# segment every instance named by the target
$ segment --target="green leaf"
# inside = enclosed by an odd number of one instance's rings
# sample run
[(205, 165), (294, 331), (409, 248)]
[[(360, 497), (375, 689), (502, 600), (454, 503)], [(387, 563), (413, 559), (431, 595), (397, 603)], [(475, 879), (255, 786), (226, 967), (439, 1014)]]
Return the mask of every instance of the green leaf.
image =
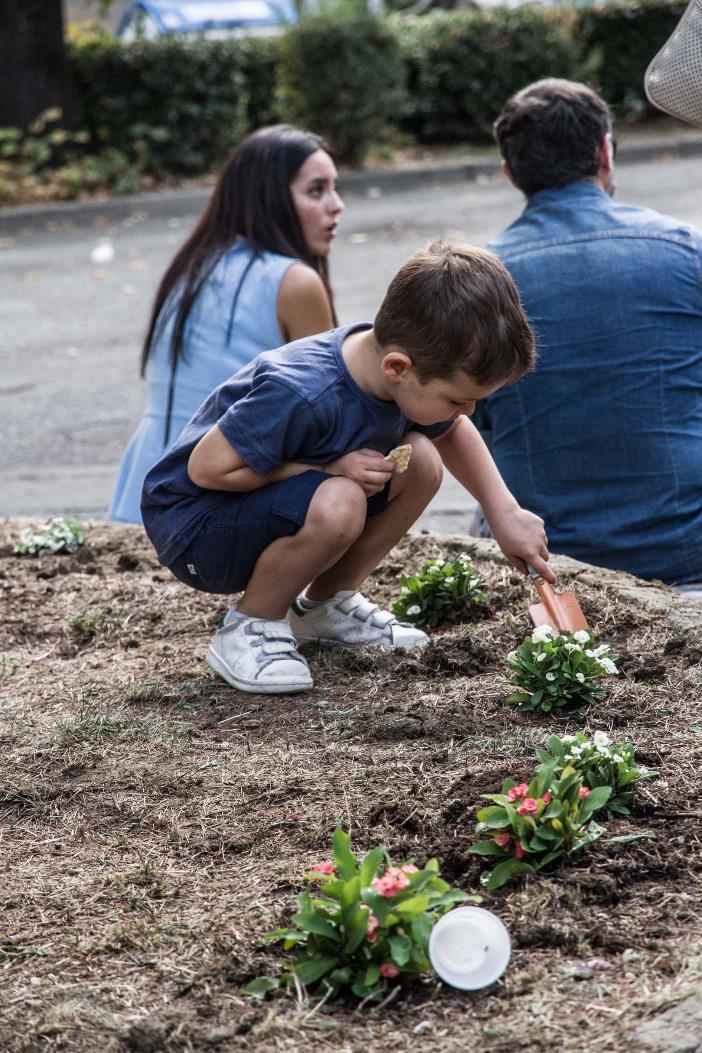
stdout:
[(411, 917), (415, 916), (426, 910), (429, 904), (429, 897), (425, 895), (414, 896), (403, 902), (397, 903), (394, 907), (395, 912), (404, 916)]
[(353, 954), (360, 945), (366, 936), (368, 925), (369, 911), (358, 907), (346, 923), (346, 932), (347, 940), (344, 949), (345, 954)]
[(581, 805), (579, 812), (580, 821), (586, 821), (606, 804), (612, 793), (612, 788), (609, 786), (600, 786), (590, 792)]
[(490, 873), (488, 877), (483, 883), (486, 888), (493, 890), (501, 887), (513, 878), (522, 874), (530, 873), (534, 873), (534, 869), (531, 865), (515, 859), (508, 859), (498, 864)]
[(306, 935), (296, 930), (288, 928), (283, 928), (271, 931), (262, 936), (265, 942), (276, 942), (281, 940), (290, 941), (294, 943), (306, 942)]
[(381, 844), (368, 853), (361, 864), (360, 873), (360, 887), (368, 887), (373, 879), (376, 875), (379, 867), (387, 855), (386, 849)]
[(368, 988), (372, 988), (378, 981), (380, 976), (380, 969), (378, 964), (372, 963), (367, 969), (363, 981), (364, 985)]
[(315, 911), (296, 913), (291, 920), (306, 932), (313, 933), (327, 938), (335, 942), (341, 942), (341, 937), (336, 927), (328, 921), (323, 920)]
[(413, 938), (420, 949), (423, 955), (426, 955), (429, 938), (434, 924), (434, 920), (430, 914), (423, 912), (412, 919), (411, 926), (411, 930)]
[(493, 841), (482, 841), (470, 846), (468, 850), (469, 853), (484, 856), (504, 856), (504, 850)]
[(348, 880), (357, 874), (358, 870), (356, 858), (354, 854), (350, 851), (350, 837), (348, 833), (340, 828), (336, 828), (333, 835), (333, 860), (338, 873), (344, 880)]
[(510, 817), (505, 808), (501, 806), (496, 806), (490, 808), (482, 809), (478, 814), (478, 819), (485, 824), (488, 829), (502, 829), (510, 825)]
[(304, 985), (312, 984), (336, 967), (339, 962), (339, 957), (320, 956), (298, 963), (294, 967), (294, 971), (299, 981)]
[(394, 935), (388, 939), (392, 960), (397, 966), (401, 968), (409, 962), (412, 948), (412, 943), (407, 937), (400, 935)]
[(339, 898), (344, 909), (345, 921), (350, 910), (355, 909), (360, 897), (360, 889), (361, 887), (359, 875), (355, 876), (344, 882)]
[(263, 999), (268, 991), (279, 988), (280, 984), (280, 980), (276, 978), (266, 976), (262, 976), (252, 981), (243, 988), (244, 993), (252, 997)]

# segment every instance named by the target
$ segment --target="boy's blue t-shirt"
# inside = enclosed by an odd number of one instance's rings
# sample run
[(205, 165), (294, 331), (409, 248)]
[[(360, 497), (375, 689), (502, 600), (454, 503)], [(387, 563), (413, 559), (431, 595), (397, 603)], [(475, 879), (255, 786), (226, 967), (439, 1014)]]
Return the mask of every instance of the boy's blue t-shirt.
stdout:
[(435, 438), (452, 426), (452, 420), (425, 426), (410, 421), (393, 401), (382, 401), (362, 390), (351, 376), (342, 355), (342, 345), (348, 334), (372, 327), (363, 322), (305, 338), (260, 355), (214, 391), (195, 414), (171, 448), (146, 476), (141, 504), (144, 522), (161, 562), (167, 566), (190, 544), (205, 514), (222, 500), (222, 492), (201, 489), (190, 480), (187, 469), (190, 453), (215, 423), (246, 463), (258, 473), (267, 474), (285, 462), (295, 461), (317, 466), (364, 447), (386, 454), (399, 443), (410, 428)]

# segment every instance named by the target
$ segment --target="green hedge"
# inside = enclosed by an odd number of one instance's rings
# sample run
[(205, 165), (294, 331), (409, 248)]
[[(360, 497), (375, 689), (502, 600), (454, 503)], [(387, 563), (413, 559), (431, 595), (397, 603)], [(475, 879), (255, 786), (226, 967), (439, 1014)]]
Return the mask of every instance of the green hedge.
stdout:
[(158, 176), (212, 171), (249, 130), (284, 118), (319, 131), (328, 138), (340, 160), (356, 165), (388, 125), (424, 142), (484, 141), (505, 98), (532, 80), (548, 75), (588, 80), (621, 112), (632, 119), (648, 110), (642, 84), (645, 67), (672, 30), (684, 8), (686, 0), (615, 0), (589, 8), (535, 7), (431, 13), (426, 16), (377, 18), (340, 12), (309, 16), (281, 37), (187, 43), (175, 39), (126, 45), (106, 37), (68, 44), (68, 63), (74, 94), (74, 128), (89, 131), (91, 151), (118, 150), (143, 173)]
[(574, 38), (575, 13), (559, 8), (524, 7), (513, 10), (501, 9), (435, 13), (395, 23), (409, 73), (410, 115), (405, 123), (407, 130), (421, 141), (485, 140), (491, 137), (491, 126), (506, 98), (520, 87), (544, 76), (555, 76), (579, 79), (583, 71), (582, 47)]
[(685, 0), (615, 0), (583, 11), (580, 16), (578, 30), (581, 48), (588, 50), (594, 60), (595, 73), (593, 85), (616, 111), (633, 118), (649, 113), (658, 113), (647, 102), (643, 86), (643, 77), (648, 64), (672, 32), (686, 6)]
[(366, 14), (335, 13), (303, 18), (299, 25), (288, 30), (282, 39), (278, 87), (282, 115), (288, 120), (312, 129), (326, 138), (338, 160), (354, 165), (361, 163), (368, 148), (390, 123), (403, 114), (407, 103), (404, 87), (405, 71), (395, 27), (388, 22)]
[(184, 42), (168, 38), (157, 43), (145, 42), (124, 45), (117, 41), (89, 41), (69, 46), (68, 57), (74, 103), (74, 125), (90, 134), (92, 149), (117, 148), (149, 175), (190, 174), (204, 172), (220, 163), (248, 130), (250, 97), (263, 110), (257, 96), (247, 90), (245, 75), (246, 55), (236, 42)]

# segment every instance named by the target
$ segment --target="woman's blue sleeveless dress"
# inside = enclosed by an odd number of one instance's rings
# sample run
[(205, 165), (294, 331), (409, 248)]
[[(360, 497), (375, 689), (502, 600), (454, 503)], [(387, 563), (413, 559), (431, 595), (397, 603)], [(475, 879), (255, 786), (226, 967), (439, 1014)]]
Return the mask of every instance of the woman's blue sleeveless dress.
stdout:
[[(286, 341), (277, 322), (276, 308), (280, 284), (289, 267), (298, 260), (268, 252), (255, 257), (243, 237), (218, 261), (191, 310), (185, 329), (183, 345), (171, 391), (171, 371), (170, 346), (177, 297), (172, 297), (162, 310), (146, 370), (148, 398), (145, 413), (124, 453), (108, 514), (110, 519), (141, 524), (140, 502), (144, 476), (178, 436), (190, 418), (214, 389), (263, 351), (274, 349)], [(171, 395), (170, 425), (166, 442), (169, 391)]]

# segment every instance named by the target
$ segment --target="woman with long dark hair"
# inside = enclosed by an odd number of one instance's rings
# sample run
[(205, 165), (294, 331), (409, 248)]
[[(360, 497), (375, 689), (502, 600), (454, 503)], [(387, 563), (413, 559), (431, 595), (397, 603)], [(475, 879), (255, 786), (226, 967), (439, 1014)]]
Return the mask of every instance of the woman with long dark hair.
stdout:
[(125, 452), (109, 512), (110, 519), (141, 523), (140, 502), (144, 476), (179, 434), (197, 408), (217, 386), (262, 352), (296, 339), (329, 329), (337, 323), (328, 275), (328, 261), (343, 204), (336, 190), (336, 169), (319, 136), (285, 125), (277, 125), (254, 132), (237, 148), (229, 160), (196, 227), (169, 266), (158, 289), (142, 351), (141, 369), (149, 387), (147, 409)]

